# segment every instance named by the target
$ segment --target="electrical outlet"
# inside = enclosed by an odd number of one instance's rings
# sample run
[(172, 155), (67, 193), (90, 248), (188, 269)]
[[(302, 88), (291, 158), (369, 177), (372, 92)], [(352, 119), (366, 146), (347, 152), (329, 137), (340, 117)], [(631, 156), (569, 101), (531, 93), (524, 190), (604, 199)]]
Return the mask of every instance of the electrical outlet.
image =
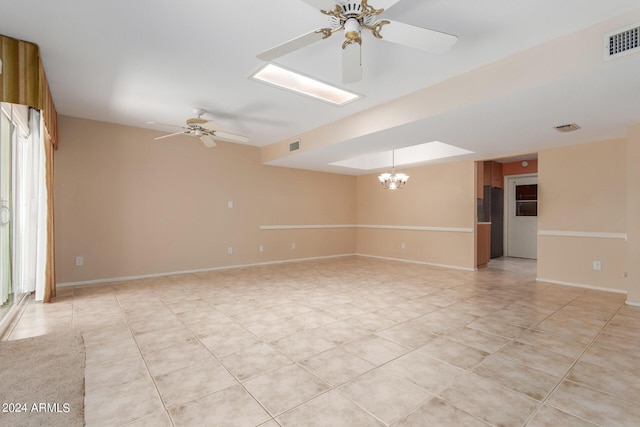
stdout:
[(293, 242), (291, 244), (291, 249), (294, 250), (296, 249), (296, 244), (297, 243)]
[(598, 271), (602, 270), (602, 265), (601, 261), (593, 261), (593, 270)]
[(84, 260), (83, 256), (76, 256), (75, 259), (75, 265), (78, 266), (83, 266), (84, 264)]
[(228, 208), (232, 208), (234, 207), (234, 203), (231, 199), (229, 202), (228, 200)]
[(264, 249), (263, 245), (260, 245), (259, 248), (259, 252), (263, 252), (264, 250)]
[(232, 247), (228, 247), (227, 251), (228, 255), (232, 255), (233, 253), (233, 249)]
[(406, 243), (401, 243), (401, 248), (402, 250), (406, 250)]

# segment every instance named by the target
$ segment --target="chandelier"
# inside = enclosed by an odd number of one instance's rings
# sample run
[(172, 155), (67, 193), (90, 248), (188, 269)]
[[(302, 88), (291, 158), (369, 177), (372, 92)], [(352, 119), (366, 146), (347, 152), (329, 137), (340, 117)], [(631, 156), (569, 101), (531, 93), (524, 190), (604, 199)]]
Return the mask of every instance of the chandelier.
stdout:
[(406, 184), (407, 180), (410, 179), (408, 175), (401, 173), (395, 174), (395, 149), (392, 152), (392, 169), (391, 173), (384, 173), (379, 175), (378, 178), (381, 184), (385, 189), (394, 190), (403, 188)]

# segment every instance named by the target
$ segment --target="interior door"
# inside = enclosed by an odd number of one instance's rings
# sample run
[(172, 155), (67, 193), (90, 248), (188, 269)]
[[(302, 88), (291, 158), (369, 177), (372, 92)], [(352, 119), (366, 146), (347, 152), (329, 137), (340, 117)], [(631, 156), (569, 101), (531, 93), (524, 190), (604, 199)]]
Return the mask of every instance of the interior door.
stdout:
[(511, 177), (507, 179), (507, 256), (522, 258), (537, 259), (537, 228), (538, 194), (537, 176), (527, 176), (525, 177)]

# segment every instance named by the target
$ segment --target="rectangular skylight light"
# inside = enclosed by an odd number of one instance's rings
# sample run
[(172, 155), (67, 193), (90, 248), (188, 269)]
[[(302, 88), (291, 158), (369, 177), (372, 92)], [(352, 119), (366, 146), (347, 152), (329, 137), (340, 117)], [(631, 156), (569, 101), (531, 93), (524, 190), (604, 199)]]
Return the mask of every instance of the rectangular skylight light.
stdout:
[[(395, 166), (400, 166), (419, 163), (434, 160), (474, 153), (471, 151), (438, 141), (430, 142), (398, 149), (395, 150)], [(333, 165), (362, 170), (372, 170), (391, 167), (392, 159), (392, 151), (386, 151), (363, 155), (349, 159), (331, 163)]]
[(357, 99), (362, 96), (336, 87), (274, 64), (268, 63), (249, 77), (255, 80), (300, 94), (324, 101), (332, 104), (340, 106)]

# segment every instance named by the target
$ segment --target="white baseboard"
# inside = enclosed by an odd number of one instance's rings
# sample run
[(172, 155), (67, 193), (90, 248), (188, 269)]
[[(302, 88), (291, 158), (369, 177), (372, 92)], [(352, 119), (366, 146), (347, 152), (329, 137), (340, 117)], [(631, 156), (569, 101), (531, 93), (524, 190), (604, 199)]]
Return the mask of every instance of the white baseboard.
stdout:
[(554, 284), (587, 289), (594, 290), (609, 292), (627, 295), (627, 291), (609, 288), (600, 287), (591, 285), (584, 284), (572, 282), (562, 281), (550, 279), (540, 278), (536, 278), (536, 281)]
[(626, 305), (637, 307), (640, 307), (640, 302), (635, 302), (627, 300), (626, 303)]
[(57, 283), (56, 287), (68, 287), (88, 285), (110, 283), (114, 283), (134, 280), (183, 274), (196, 273), (226, 270), (279, 264), (308, 261), (356, 256), (356, 254), (342, 254), (335, 255), (294, 259), (273, 261), (257, 263), (224, 266), (200, 269), (169, 272), (130, 276), (119, 277), (82, 281)]
[(459, 266), (440, 264), (414, 260), (403, 259), (387, 257), (379, 256), (364, 254), (357, 253), (356, 256), (378, 259), (416, 264), (424, 265), (462, 271), (476, 271), (476, 269), (463, 267)]

